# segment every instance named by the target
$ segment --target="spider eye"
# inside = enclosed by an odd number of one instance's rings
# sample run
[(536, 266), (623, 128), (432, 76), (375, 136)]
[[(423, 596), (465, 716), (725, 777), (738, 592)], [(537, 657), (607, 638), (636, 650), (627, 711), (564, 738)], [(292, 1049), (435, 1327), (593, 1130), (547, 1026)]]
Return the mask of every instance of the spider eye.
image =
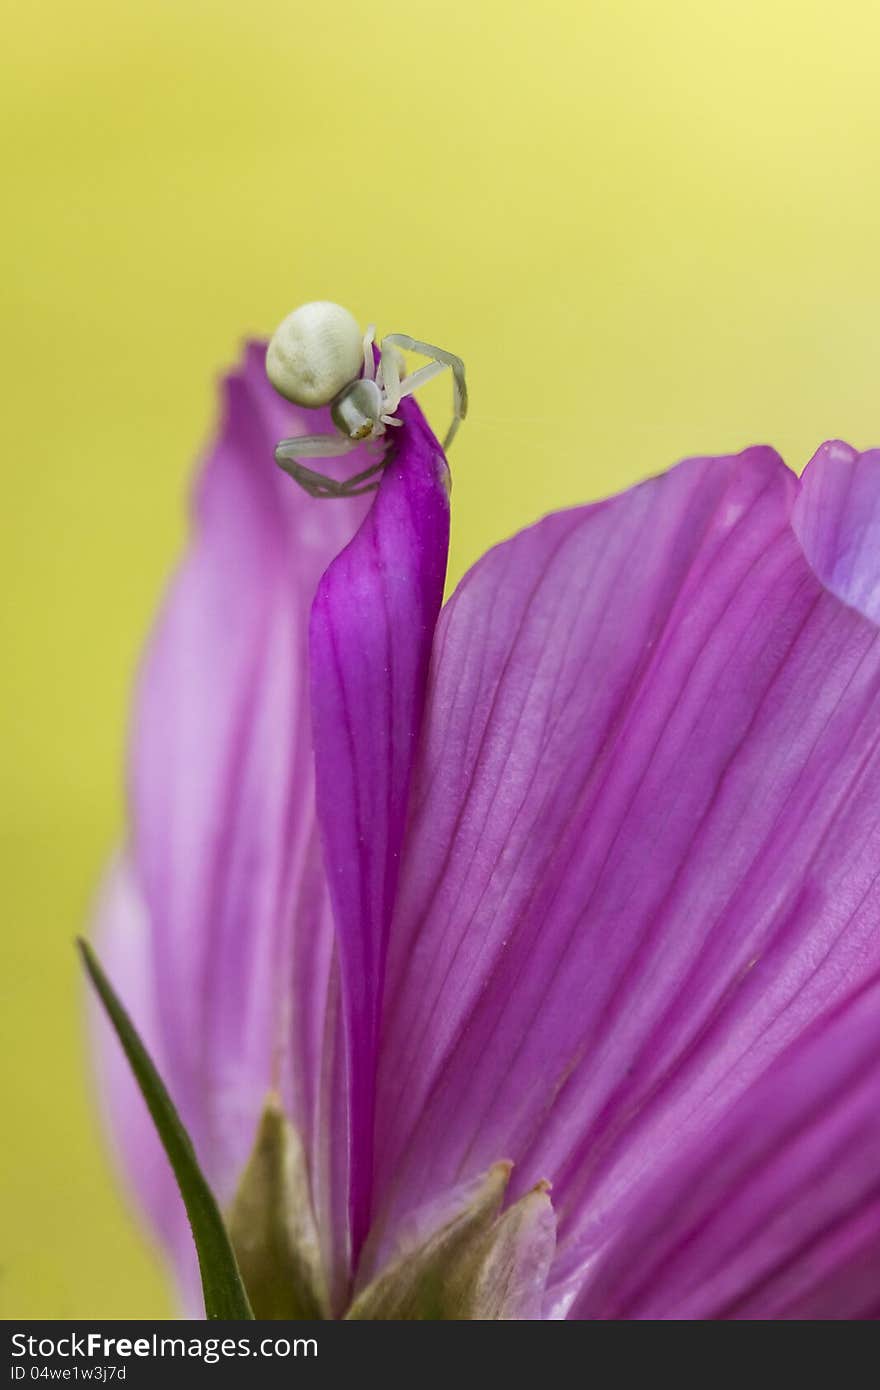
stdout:
[(300, 306), (284, 319), (272, 337), (266, 354), (266, 372), (271, 383), (282, 396), (296, 404), (311, 408), (328, 405), (346, 385), (358, 377), (362, 363), (362, 334), (354, 317), (345, 309), (331, 302), (319, 301)]

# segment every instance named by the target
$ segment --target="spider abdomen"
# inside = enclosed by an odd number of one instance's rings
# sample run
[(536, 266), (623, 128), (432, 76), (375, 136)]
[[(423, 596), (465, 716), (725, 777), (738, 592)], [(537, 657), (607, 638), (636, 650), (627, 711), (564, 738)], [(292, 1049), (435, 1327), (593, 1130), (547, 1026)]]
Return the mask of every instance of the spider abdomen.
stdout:
[(287, 316), (273, 335), (266, 355), (266, 370), (270, 381), (278, 392), (296, 405), (312, 408), (329, 405), (342, 389), (359, 375), (363, 360), (362, 332), (353, 316), (341, 306), (330, 302), (319, 301), (304, 304)]

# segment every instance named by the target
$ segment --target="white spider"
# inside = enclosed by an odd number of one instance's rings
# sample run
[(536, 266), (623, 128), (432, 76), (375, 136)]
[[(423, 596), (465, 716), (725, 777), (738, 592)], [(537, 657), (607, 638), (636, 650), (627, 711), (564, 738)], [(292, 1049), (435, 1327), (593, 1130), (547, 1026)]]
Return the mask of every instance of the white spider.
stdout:
[[(442, 446), (447, 450), (467, 410), (467, 392), (463, 360), (439, 348), (399, 333), (388, 334), (379, 342), (380, 360), (376, 369), (373, 348), (375, 330), (372, 325), (363, 334), (352, 314), (337, 304), (323, 301), (304, 304), (288, 315), (273, 335), (266, 354), (266, 372), (271, 383), (280, 394), (298, 406), (313, 408), (328, 406), (337, 434), (306, 435), (282, 440), (275, 449), (275, 461), (314, 497), (351, 497), (378, 487), (378, 475), (388, 462), (389, 451), (368, 468), (341, 482), (305, 466), (302, 459), (340, 457), (364, 441), (371, 443), (385, 437), (387, 427), (403, 424), (395, 415), (401, 400), (448, 367), (453, 375), (454, 414)], [(417, 352), (434, 360), (406, 376), (401, 350)]]

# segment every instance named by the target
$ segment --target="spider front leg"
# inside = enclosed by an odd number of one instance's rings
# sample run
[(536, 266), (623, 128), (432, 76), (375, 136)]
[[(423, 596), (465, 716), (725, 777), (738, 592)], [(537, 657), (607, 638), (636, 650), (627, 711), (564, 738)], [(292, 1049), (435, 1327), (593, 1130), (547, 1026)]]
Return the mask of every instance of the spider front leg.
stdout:
[[(450, 367), (453, 377), (453, 419), (443, 441), (444, 452), (451, 445), (460, 424), (467, 414), (468, 400), (464, 363), (461, 358), (443, 349), (401, 333), (391, 333), (382, 339), (383, 364), (385, 359), (385, 347), (413, 351), (433, 359), (433, 363), (418, 370), (402, 380), (396, 387), (400, 397), (410, 394), (445, 367)], [(392, 367), (392, 371), (396, 377), (396, 372)]]
[(323, 435), (291, 437), (280, 442), (275, 449), (275, 462), (311, 496), (317, 498), (342, 498), (356, 496), (376, 489), (380, 483), (371, 480), (384, 469), (387, 460), (384, 456), (374, 464), (347, 479), (338, 480), (306, 466), (301, 460), (306, 458), (341, 457), (357, 448), (357, 442), (340, 435)]

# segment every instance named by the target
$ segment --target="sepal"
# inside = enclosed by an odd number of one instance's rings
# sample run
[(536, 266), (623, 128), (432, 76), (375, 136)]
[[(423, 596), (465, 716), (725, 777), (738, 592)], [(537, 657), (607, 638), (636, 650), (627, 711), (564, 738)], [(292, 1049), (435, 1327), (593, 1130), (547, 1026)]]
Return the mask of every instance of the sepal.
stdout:
[(351, 1320), (502, 1320), (540, 1317), (545, 1283), (555, 1248), (555, 1219), (546, 1184), (539, 1185), (501, 1214), (501, 1210), (512, 1167), (508, 1161), (494, 1164), (475, 1188), (469, 1188), (464, 1200), (440, 1226), (425, 1231), (391, 1260), (355, 1298), (346, 1316)]
[(304, 1150), (299, 1134), (284, 1115), (276, 1098), (270, 1096), (264, 1108), (252, 1152), (241, 1178), (227, 1222), (240, 1269), (256, 1318), (309, 1320), (329, 1318), (329, 1304)]

